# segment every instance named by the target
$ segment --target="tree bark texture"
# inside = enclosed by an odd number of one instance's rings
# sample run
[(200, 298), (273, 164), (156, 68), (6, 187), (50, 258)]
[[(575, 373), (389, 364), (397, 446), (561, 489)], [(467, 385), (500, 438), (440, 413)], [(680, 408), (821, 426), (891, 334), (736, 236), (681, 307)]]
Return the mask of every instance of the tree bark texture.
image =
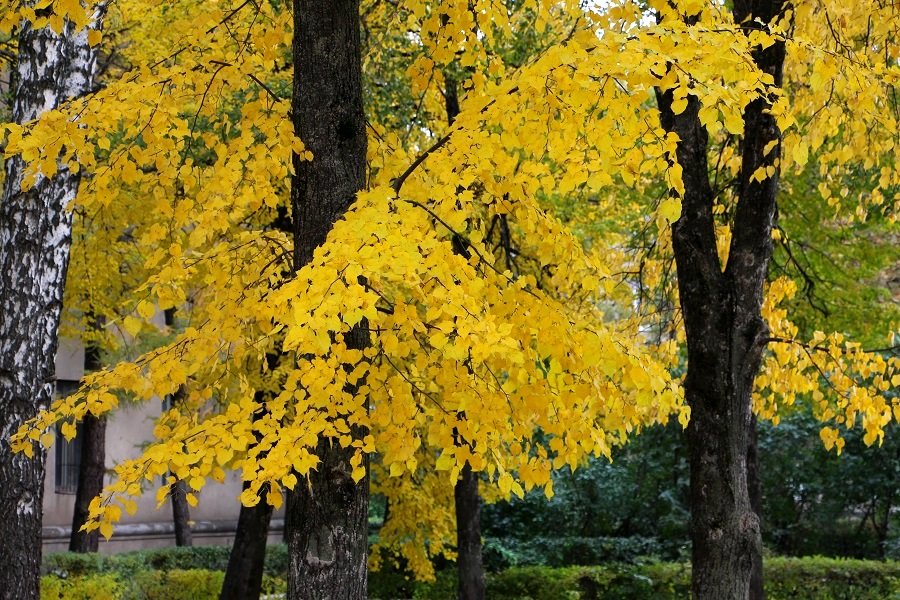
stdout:
[[(88, 413), (81, 424), (81, 450), (69, 551), (85, 553), (99, 551), (99, 529), (88, 532), (80, 530), (88, 520), (90, 502), (102, 492), (105, 473), (105, 442), (107, 421), (106, 416), (97, 417)], [(85, 374), (99, 370), (101, 366), (99, 347), (94, 343), (89, 343), (85, 349), (84, 366)]]
[(273, 511), (263, 492), (259, 503), (252, 507), (242, 506), (240, 512), (236, 533), (219, 600), (252, 600), (260, 598), (269, 526)]
[[(458, 600), (483, 600), (485, 596), (485, 577), (482, 558), (482, 549), (480, 519), (480, 501), (478, 475), (467, 464), (462, 470), (454, 489), (457, 542)], [(444, 95), (448, 124), (452, 125), (460, 111), (457, 83), (449, 73), (444, 73), (445, 84)]]
[[(171, 501), (176, 547), (189, 547), (193, 545), (192, 534), (190, 526), (190, 508), (187, 502), (187, 489), (184, 481), (177, 479), (170, 487), (169, 497)], [(173, 408), (182, 401), (184, 390), (183, 385), (173, 395), (168, 398), (169, 408)], [(175, 325), (175, 308), (169, 308), (164, 311), (165, 326), (171, 328)]]
[[(686, 110), (677, 116), (672, 110), (672, 93), (657, 91), (662, 127), (678, 134), (677, 159), (682, 168), (685, 187), (681, 217), (673, 226), (673, 242), (681, 303), (687, 336), (688, 364), (684, 393), (692, 411), (687, 433), (691, 472), (692, 595), (699, 600), (748, 600), (754, 575), (762, 581), (760, 521), (751, 502), (747, 466), (752, 421), (751, 394), (769, 331), (761, 316), (763, 290), (772, 251), (771, 234), (776, 214), (777, 174), (761, 183), (750, 181), (751, 174), (761, 165), (771, 165), (780, 155), (781, 134), (772, 116), (767, 114), (768, 98), (749, 104), (744, 113), (745, 133), (742, 145), (742, 166), (738, 184), (738, 197), (728, 261), (723, 272), (717, 254), (713, 212), (713, 193), (709, 183), (707, 158), (708, 136), (698, 117), (699, 101), (691, 96)], [(783, 1), (736, 0), (734, 4), (735, 22), (750, 23), (756, 18), (768, 24), (783, 10)], [(759, 68), (773, 75), (780, 86), (785, 45), (777, 44), (753, 56)], [(769, 141), (776, 141), (775, 149), (766, 156), (762, 150)]]
[[(747, 469), (748, 489), (751, 507), (758, 517), (761, 533), (763, 529), (762, 513), (763, 505), (763, 492), (759, 457), (757, 419), (752, 413), (748, 438), (747, 457)], [(750, 582), (750, 600), (765, 600), (763, 569), (763, 558), (761, 554), (754, 556)]]
[[(314, 249), (323, 243), (334, 223), (343, 215), (365, 184), (366, 136), (362, 95), (359, 8), (358, 0), (337, 0), (325, 3), (314, 0), (294, 0), (294, 76), (292, 108), (295, 130), (314, 157), (310, 162), (295, 159), (291, 193), (294, 229), (295, 264), (297, 268), (311, 261)], [(351, 477), (352, 448), (341, 448), (336, 440), (321, 439), (317, 449), (320, 465), (288, 497), (286, 521), (289, 552), (288, 600), (362, 599), (367, 597), (367, 537), (368, 481), (356, 484)], [(346, 335), (347, 347), (360, 349), (368, 346), (368, 334), (359, 326)]]
[[(64, 207), (75, 198), (80, 178), (63, 164), (53, 179), (42, 178), (27, 192), (22, 187), (25, 166), (19, 157), (6, 161), (6, 178), (0, 210), (0, 387), (0, 479), (3, 483), (0, 509), (0, 599), (37, 600), (41, 557), (41, 527), (45, 454), (39, 450), (34, 459), (10, 452), (9, 436), (50, 402), (55, 379), (54, 360), (58, 344), (57, 336), (71, 237), (71, 215)], [(19, 30), (13, 109), (14, 122), (24, 123), (74, 97), (82, 95), (91, 89), (95, 53), (89, 48), (86, 31), (74, 32), (69, 25), (61, 36), (46, 28), (36, 30), (24, 22)]]
[(478, 487), (478, 474), (473, 471), (468, 464), (463, 468), (454, 490), (456, 517), (457, 540), (458, 600), (483, 600), (485, 596), (485, 578), (482, 557), (480, 514), (481, 505)]
[[(254, 506), (241, 506), (234, 542), (232, 546), (219, 600), (252, 600), (260, 597), (270, 521), (273, 513), (273, 508), (267, 501), (266, 487), (260, 491), (260, 502)], [(267, 398), (267, 393), (257, 390), (255, 394), (254, 401), (262, 405)], [(270, 368), (274, 369), (277, 363), (277, 356), (270, 353), (267, 357)], [(256, 422), (267, 413), (265, 409), (254, 414), (252, 421)], [(258, 443), (260, 434), (256, 433)]]
[(186, 499), (187, 490), (185, 482), (179, 479), (172, 484), (170, 490), (170, 499), (172, 507), (173, 523), (175, 538), (176, 547), (189, 547), (193, 546), (192, 533), (190, 526), (190, 508)]

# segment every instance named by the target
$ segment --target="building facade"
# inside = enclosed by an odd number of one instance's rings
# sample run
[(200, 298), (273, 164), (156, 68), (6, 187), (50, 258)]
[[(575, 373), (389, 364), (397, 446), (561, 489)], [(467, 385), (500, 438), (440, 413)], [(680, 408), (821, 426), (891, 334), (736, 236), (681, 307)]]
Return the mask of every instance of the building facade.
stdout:
[[(68, 442), (57, 430), (57, 440), (47, 455), (44, 490), (43, 548), (45, 553), (68, 550), (78, 478), (80, 443), (78, 438)], [(194, 545), (229, 545), (233, 542), (240, 506), (241, 481), (239, 473), (229, 473), (222, 485), (211, 480), (198, 495), (199, 504), (191, 509), (191, 527)], [(111, 539), (106, 542), (101, 536), (100, 551), (108, 553), (145, 548), (173, 546), (175, 541), (171, 503), (167, 501), (157, 508), (156, 487), (148, 487), (138, 501), (138, 510), (135, 515), (124, 514)], [(133, 405), (122, 404), (108, 419), (106, 438), (106, 463), (108, 470), (121, 461), (139, 456), (144, 444), (153, 439), (152, 433), (155, 419), (161, 414), (162, 402), (150, 402)], [(77, 341), (62, 339), (56, 359), (57, 393), (63, 395), (76, 390), (84, 371), (84, 349)], [(284, 522), (280, 514), (276, 514), (270, 529), (270, 542), (280, 541)]]

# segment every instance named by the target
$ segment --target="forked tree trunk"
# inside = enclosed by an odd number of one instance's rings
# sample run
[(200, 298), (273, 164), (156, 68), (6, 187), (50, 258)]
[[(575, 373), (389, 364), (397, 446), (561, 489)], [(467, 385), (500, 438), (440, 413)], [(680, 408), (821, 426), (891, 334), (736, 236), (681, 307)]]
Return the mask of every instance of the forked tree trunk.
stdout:
[[(80, 177), (62, 164), (53, 179), (41, 178), (29, 191), (21, 190), (25, 166), (20, 158), (6, 160), (6, 176), (0, 210), (0, 397), (0, 480), (3, 486), (0, 505), (0, 597), (12, 600), (36, 600), (39, 595), (39, 572), (41, 560), (41, 530), (45, 453), (39, 449), (33, 459), (10, 452), (9, 436), (50, 402), (55, 379), (54, 359), (58, 348), (58, 329), (71, 240), (71, 214), (64, 209), (76, 195)], [(74, 33), (69, 25), (61, 36), (46, 28), (36, 30), (24, 22), (19, 29), (13, 108), (13, 121), (22, 124), (74, 97), (90, 91), (95, 54), (88, 45), (86, 31)]]
[[(678, 275), (679, 292), (687, 336), (688, 366), (684, 391), (692, 412), (687, 434), (691, 473), (692, 594), (698, 600), (748, 600), (754, 575), (762, 582), (760, 522), (753, 506), (748, 485), (747, 459), (751, 441), (751, 394), (769, 332), (761, 316), (763, 290), (772, 251), (771, 235), (776, 213), (777, 174), (762, 182), (751, 181), (751, 175), (760, 165), (774, 165), (780, 156), (781, 134), (772, 116), (766, 113), (770, 101), (762, 99), (749, 104), (744, 113), (745, 133), (742, 143), (742, 165), (738, 183), (738, 199), (727, 266), (722, 272), (716, 248), (712, 190), (709, 183), (707, 157), (708, 136), (698, 117), (699, 101), (691, 95), (686, 110), (676, 116), (672, 110), (672, 92), (657, 92), (662, 126), (678, 134), (677, 159), (682, 168), (685, 191), (681, 218), (673, 225), (673, 245)], [(734, 4), (735, 21), (752, 28), (771, 22), (783, 9), (783, 0), (758, 1), (736, 0)], [(785, 45), (778, 43), (753, 55), (758, 66), (781, 84)], [(762, 151), (770, 141), (776, 144), (767, 155)]]
[[(295, 160), (291, 194), (294, 229), (294, 262), (297, 269), (311, 260), (315, 248), (322, 244), (336, 220), (344, 214), (365, 184), (366, 136), (362, 96), (359, 8), (358, 0), (294, 0), (293, 86), (292, 113), (296, 132), (313, 155), (312, 161)], [(367, 597), (367, 536), (368, 480), (356, 484), (351, 477), (350, 459), (354, 448), (342, 448), (335, 440), (321, 439), (316, 451), (321, 463), (288, 497), (287, 518), (289, 556), (288, 599), (362, 599)], [(346, 336), (347, 347), (360, 349), (368, 346), (368, 334), (359, 326)]]
[[(482, 548), (480, 518), (481, 505), (478, 474), (473, 471), (468, 464), (462, 470), (454, 488), (454, 493), (457, 539), (458, 600), (483, 600), (485, 596), (485, 577), (482, 556)], [(448, 124), (452, 125), (460, 111), (458, 95), (458, 83), (446, 72), (444, 92)]]
[[(105, 442), (107, 421), (106, 416), (97, 417), (88, 413), (81, 424), (81, 447), (78, 477), (69, 547), (69, 551), (85, 553), (99, 551), (99, 533), (98, 529), (88, 532), (80, 530), (88, 520), (90, 502), (102, 492), (105, 473)], [(100, 350), (96, 343), (89, 343), (85, 348), (84, 366), (85, 374), (101, 369)]]

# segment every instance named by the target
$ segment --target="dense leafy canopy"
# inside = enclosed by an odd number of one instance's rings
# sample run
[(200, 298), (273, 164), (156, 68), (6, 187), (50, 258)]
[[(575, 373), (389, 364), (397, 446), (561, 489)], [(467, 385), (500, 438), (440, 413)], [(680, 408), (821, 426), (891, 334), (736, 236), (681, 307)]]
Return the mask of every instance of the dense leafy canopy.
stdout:
[[(393, 500), (394, 536), (420, 576), (430, 575), (427, 555), (450, 548), (450, 486), (467, 462), (506, 496), (539, 487), (552, 496), (552, 470), (609, 453), (646, 425), (690, 418), (677, 373), (683, 334), (671, 273), (671, 223), (679, 219), (682, 169), (673, 156), (677, 137), (661, 128), (653, 89), (673, 90), (676, 114), (695, 96), (715, 152), (717, 234), (723, 268), (728, 255), (744, 108), (755, 99), (767, 97), (784, 136), (782, 179), (804, 175), (817, 183), (797, 201), (812, 204), (834, 229), (870, 218), (892, 225), (898, 209), (898, 26), (896, 7), (882, 2), (795, 2), (792, 12), (768, 29), (735, 21), (726, 4), (689, 0), (643, 4), (625, 0), (585, 9), (576, 2), (525, 1), (366, 2), (363, 11), (370, 112), (368, 185), (307, 266), (291, 272), (291, 240), (282, 227), (293, 160), (315, 160), (292, 130), (289, 114), (291, 16), (282, 2), (118, 1), (111, 5), (107, 32), (90, 34), (109, 59), (102, 88), (23, 127), (6, 125), (6, 155), (22, 155), (35, 177), (54, 175), (61, 161), (88, 174), (74, 205), (77, 233), (66, 303), (73, 322), (98, 313), (111, 321), (107, 344), (151, 332), (155, 311), (177, 306), (182, 323), (166, 343), (87, 378), (81, 391), (60, 401), (14, 437), (16, 447), (28, 454), (54, 422), (70, 438), (79, 419), (115, 409), (121, 393), (148, 401), (186, 386), (186, 401), (160, 417), (151, 443), (139, 458), (117, 465), (115, 480), (93, 504), (93, 524), (106, 535), (146, 486), (171, 473), (197, 493), (233, 468), (250, 483), (240, 500), (253, 506), (264, 488), (273, 505), (318, 464), (315, 448), (322, 437), (356, 449), (352, 477), (363, 479), (362, 454), (378, 454), (373, 466), (381, 492)], [(801, 333), (783, 307), (798, 285), (788, 277), (772, 281), (765, 310), (774, 339), (758, 384), (757, 413), (773, 420), (798, 398), (810, 398), (823, 421), (864, 427), (867, 444), (877, 441), (900, 407), (888, 392), (900, 384), (897, 357), (865, 350), (839, 333)], [(7, 32), (23, 18), (58, 28), (64, 16), (84, 26), (89, 5), (47, 1), (48, 17), (4, 7), (2, 29)], [(751, 52), (785, 39), (789, 57), (783, 89), (755, 67)], [(443, 94), (448, 76), (463, 82), (462, 111), (451, 126), (446, 125)], [(362, 324), (373, 340), (366, 350), (347, 349), (343, 335)], [(842, 446), (837, 428), (820, 432), (826, 446)], [(361, 440), (349, 435), (357, 425), (370, 432)], [(761, 180), (774, 175), (763, 168), (752, 177)]]

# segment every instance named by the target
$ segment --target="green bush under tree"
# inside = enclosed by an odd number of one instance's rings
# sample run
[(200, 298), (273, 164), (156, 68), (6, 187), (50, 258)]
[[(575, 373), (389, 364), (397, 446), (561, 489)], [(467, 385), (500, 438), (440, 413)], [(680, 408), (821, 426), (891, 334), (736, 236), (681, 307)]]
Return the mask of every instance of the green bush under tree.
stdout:
[[(587, 567), (520, 567), (489, 575), (487, 593), (490, 600), (673, 600), (690, 598), (690, 566), (686, 563), (650, 563), (646, 564), (615, 564)], [(766, 593), (769, 600), (900, 600), (900, 562), (851, 560), (815, 557), (811, 558), (771, 558), (766, 561)], [(146, 569), (128, 574), (116, 571), (93, 571), (67, 577), (50, 574), (42, 578), (42, 600), (216, 600), (224, 577), (223, 571), (207, 569), (188, 569), (154, 570)], [(382, 599), (413, 598), (420, 600), (453, 600), (456, 596), (455, 572), (441, 571), (434, 583), (415, 582), (395, 572), (370, 573), (369, 597)], [(280, 594), (285, 592), (284, 577), (266, 574), (263, 589), (265, 594)]]

